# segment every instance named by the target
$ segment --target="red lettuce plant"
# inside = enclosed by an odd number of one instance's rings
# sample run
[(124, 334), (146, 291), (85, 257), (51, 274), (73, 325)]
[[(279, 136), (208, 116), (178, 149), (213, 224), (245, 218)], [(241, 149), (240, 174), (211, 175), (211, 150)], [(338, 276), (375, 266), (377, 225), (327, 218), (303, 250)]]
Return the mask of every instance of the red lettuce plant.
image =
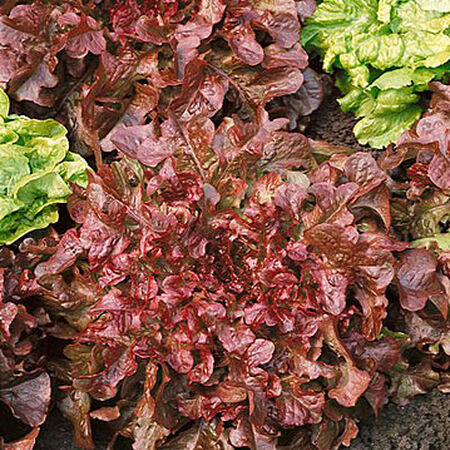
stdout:
[(168, 0), (139, 2), (135, 0), (86, 2), (80, 0), (48, 2), (37, 1), (12, 7), (9, 2), (0, 11), (1, 60), (0, 87), (8, 87), (9, 95), (19, 101), (26, 100), (40, 106), (57, 107), (43, 115), (56, 114), (72, 131), (73, 149), (86, 154), (94, 151), (100, 164), (100, 149), (108, 152), (116, 149), (111, 140), (112, 133), (126, 126), (143, 125), (153, 118), (168, 119), (167, 106), (177, 94), (187, 75), (186, 68), (193, 60), (204, 61), (211, 70), (202, 95), (214, 95), (214, 78), (219, 74), (227, 78), (226, 94), (228, 106), (247, 120), (255, 119), (248, 105), (260, 106), (277, 97), (297, 94), (278, 105), (270, 105), (275, 114), (286, 113), (286, 105), (296, 105), (289, 114), (293, 128), (300, 116), (308, 115), (319, 106), (325, 94), (320, 76), (309, 68), (304, 78), (301, 71), (308, 66), (308, 56), (299, 43), (300, 22), (312, 11), (312, 2), (278, 1), (178, 1)]
[[(414, 159), (416, 160), (408, 169), (409, 182), (407, 196), (411, 200), (411, 204), (409, 213), (413, 222), (410, 228), (413, 239), (431, 237), (447, 232), (450, 216), (450, 158), (449, 154), (450, 140), (450, 86), (435, 82), (430, 85), (434, 93), (428, 110), (412, 131), (405, 132), (398, 143), (397, 154), (397, 161), (392, 161), (389, 167), (397, 165), (403, 160)], [(442, 242), (449, 251), (449, 245)]]
[(67, 95), (74, 83), (87, 74), (89, 69), (89, 56), (102, 54), (106, 49), (106, 43), (101, 23), (88, 14), (81, 1), (66, 1), (46, 2), (38, 0), (31, 3), (6, 2), (0, 9), (0, 68), (0, 87), (8, 89), (9, 94), (18, 101), (27, 101), (42, 107), (53, 107)]
[[(112, 38), (119, 43), (113, 53), (104, 53), (92, 83), (86, 86), (71, 115), (75, 115), (78, 126), (76, 133), (78, 145), (110, 151), (117, 149), (110, 137), (117, 131), (126, 127), (145, 124), (151, 118), (169, 120), (167, 106), (177, 94), (181, 85), (189, 85), (190, 94), (197, 90), (200, 96), (211, 97), (211, 118), (221, 107), (225, 95), (229, 109), (240, 114), (244, 120), (255, 120), (254, 108), (265, 104), (273, 98), (295, 93), (300, 90), (304, 79), (301, 70), (306, 68), (308, 61), (307, 55), (299, 44), (300, 23), (294, 1), (284, 2), (224, 2), (220, 0), (193, 2), (144, 2), (140, 4), (134, 0), (117, 3), (111, 10)], [(309, 77), (308, 85), (316, 101), (309, 110), (300, 111), (309, 114), (318, 106), (323, 97), (320, 78)], [(196, 72), (187, 70), (188, 64), (195, 61), (208, 66), (208, 74), (202, 83), (195, 81)], [(192, 97), (189, 115), (195, 114), (196, 100)], [(215, 81), (219, 76), (222, 80), (219, 87)]]
[[(71, 214), (81, 227), (70, 230), (43, 254), (38, 251), (28, 268), (19, 268), (23, 280), (10, 295), (40, 297), (42, 302), (55, 311), (54, 336), (70, 339), (78, 329), (77, 339), (64, 350), (66, 360), (54, 363), (53, 369), (67, 384), (62, 410), (75, 424), (78, 445), (91, 448), (90, 417), (112, 421), (118, 432), (134, 439), (135, 448), (175, 448), (196, 444), (208, 447), (296, 448), (303, 443), (322, 449), (348, 445), (358, 430), (349, 410), (364, 395), (376, 410), (387, 398), (385, 374), (398, 362), (402, 340), (381, 328), (387, 313), (386, 287), (395, 279), (395, 253), (406, 247), (389, 237), (390, 220), (387, 178), (369, 154), (337, 155), (317, 167), (308, 142), (303, 136), (277, 131), (282, 122), (270, 122), (264, 112), (259, 127), (228, 117), (215, 129), (202, 114), (189, 121), (204, 123), (189, 146), (177, 134), (182, 132), (169, 122), (171, 132), (158, 137), (140, 137), (141, 125), (117, 134), (116, 140), (127, 155), (91, 176), (88, 189), (72, 199)], [(175, 114), (185, 93), (170, 106)], [(92, 401), (100, 408), (91, 412)]]
[[(50, 232), (44, 239), (26, 239), (15, 252), (1, 251), (0, 344), (0, 400), (32, 430), (18, 445), (32, 447), (50, 402), (50, 382), (45, 370), (53, 374), (61, 410), (74, 424), (76, 441), (82, 448), (94, 448), (91, 420), (109, 421), (117, 437), (131, 438), (135, 449), (218, 448), (326, 450), (348, 445), (358, 432), (352, 407), (368, 401), (375, 413), (390, 397), (401, 403), (435, 386), (448, 391), (450, 260), (445, 241), (448, 190), (445, 184), (448, 137), (445, 130), (449, 105), (445, 86), (437, 84), (430, 112), (402, 142), (396, 152), (387, 152), (378, 165), (371, 155), (308, 140), (304, 135), (284, 131), (295, 127), (298, 116), (312, 112), (323, 94), (319, 78), (307, 68), (307, 57), (298, 44), (299, 23), (314, 10), (314, 1), (142, 1), (127, 0), (114, 2), (32, 2), (12, 7), (15, 1), (3, 5), (0, 32), (7, 37), (0, 54), (22, 64), (38, 52), (43, 72), (38, 76), (9, 71), (4, 80), (14, 98), (49, 107), (57, 101), (78, 151), (95, 150), (99, 171), (90, 173), (87, 189), (75, 186), (68, 208), (76, 226), (63, 233)], [(14, 49), (11, 36), (18, 36), (21, 45)], [(425, 204), (433, 211), (430, 216), (420, 213)], [(426, 121), (436, 124), (430, 137)], [(111, 152), (103, 164), (100, 150)], [(409, 158), (417, 156), (418, 162), (409, 168)], [(29, 22), (41, 24), (32, 34)], [(49, 353), (45, 346), (58, 342)]]
[[(78, 190), (70, 205), (71, 215), (81, 225), (60, 236), (53, 234), (38, 243), (28, 240), (22, 245), (14, 267), (9, 263), (4, 293), (8, 301), (35, 299), (51, 313), (54, 322), (47, 330), (53, 337), (73, 341), (64, 350), (65, 357), (48, 363), (65, 394), (60, 407), (74, 423), (77, 443), (85, 448), (93, 448), (90, 420), (109, 420), (118, 434), (134, 439), (134, 448), (184, 448), (195, 445), (210, 448), (304, 448), (327, 449), (349, 444), (358, 431), (350, 408), (364, 398), (376, 412), (390, 396), (401, 403), (436, 386), (448, 390), (448, 326), (446, 318), (449, 294), (448, 261), (442, 252), (439, 260), (427, 249), (408, 249), (390, 236), (389, 179), (368, 154), (336, 155), (318, 167), (311, 155), (317, 148), (299, 135), (273, 131), (260, 140), (239, 141), (239, 123), (232, 123), (225, 133), (236, 132), (234, 145), (224, 159), (217, 147), (208, 155), (196, 148), (197, 162), (185, 146), (155, 165), (149, 155), (156, 150), (137, 144), (143, 164), (125, 156), (91, 176), (87, 191)], [(286, 152), (289, 139), (296, 139), (296, 152)], [(213, 141), (227, 142), (218, 126)]]
[(448, 304), (450, 296), (449, 274), (450, 248), (450, 236), (448, 228), (450, 215), (450, 167), (449, 163), (450, 109), (450, 94), (448, 86), (438, 82), (429, 84), (434, 93), (429, 108), (413, 129), (404, 133), (399, 141), (396, 149), (388, 151), (381, 161), (381, 165), (388, 170), (393, 178), (391, 187), (393, 222), (397, 235), (406, 240), (411, 240), (413, 248), (403, 253), (399, 260), (397, 274), (399, 300), (402, 307), (396, 316), (397, 328), (409, 335), (411, 347), (421, 352), (415, 356), (417, 364), (410, 366), (405, 372), (400, 363), (398, 372), (392, 374), (392, 384), (397, 401), (404, 402), (417, 393), (421, 393), (435, 386), (447, 393), (449, 389), (448, 372), (450, 361), (450, 326), (448, 316)]
[(39, 432), (39, 426), (43, 424), (47, 415), (51, 397), (50, 378), (45, 368), (44, 359), (45, 353), (44, 332), (51, 319), (42, 307), (19, 301), (21, 299), (9, 296), (8, 292), (21, 282), (20, 278), (10, 278), (11, 267), (22, 265), (26, 259), (26, 254), (21, 254), (15, 257), (12, 251), (5, 248), (0, 249), (0, 403), (7, 407), (2, 409), (2, 425), (9, 423), (13, 417), (19, 420), (31, 428), (30, 433), (13, 444), (4, 444), (2, 439), (3, 425), (0, 429), (0, 446), (7, 449), (25, 448), (27, 441), (32, 446)]

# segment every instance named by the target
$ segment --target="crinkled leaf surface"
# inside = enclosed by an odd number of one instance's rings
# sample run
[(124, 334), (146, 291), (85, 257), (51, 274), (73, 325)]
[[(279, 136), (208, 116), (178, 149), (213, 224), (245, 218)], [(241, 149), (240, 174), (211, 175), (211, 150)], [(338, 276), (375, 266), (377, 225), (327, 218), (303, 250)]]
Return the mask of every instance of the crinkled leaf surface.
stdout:
[(421, 109), (417, 93), (422, 92), (432, 80), (444, 79), (449, 70), (450, 50), (450, 37), (447, 32), (450, 22), (450, 15), (445, 2), (411, 0), (399, 2), (363, 0), (359, 1), (345, 0), (325, 0), (319, 4), (313, 16), (307, 20), (307, 25), (302, 34), (302, 41), (308, 48), (317, 50), (322, 56), (324, 69), (330, 73), (334, 68), (344, 70), (339, 75), (338, 85), (345, 95), (341, 102), (343, 109), (354, 112), (361, 119), (356, 125), (354, 131), (357, 138), (362, 144), (368, 144), (375, 148), (382, 148), (395, 141), (420, 117)]
[[(71, 192), (69, 182), (84, 185), (87, 181), (87, 163), (80, 157), (68, 152), (68, 142), (65, 128), (57, 122), (50, 119), (41, 121), (27, 118), (23, 116), (5, 115), (0, 126), (1, 133), (5, 140), (0, 145), (0, 244), (9, 244), (33, 230), (44, 228), (58, 220), (56, 203), (64, 203)], [(5, 97), (5, 113), (8, 107), (7, 97)], [(4, 91), (0, 91), (4, 97)]]

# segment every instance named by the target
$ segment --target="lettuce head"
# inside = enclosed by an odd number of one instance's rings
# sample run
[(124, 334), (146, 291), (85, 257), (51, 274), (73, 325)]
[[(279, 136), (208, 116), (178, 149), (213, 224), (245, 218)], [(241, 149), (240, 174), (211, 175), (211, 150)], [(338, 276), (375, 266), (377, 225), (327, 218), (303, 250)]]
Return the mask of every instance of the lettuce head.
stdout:
[(38, 120), (16, 115), (9, 115), (9, 98), (0, 88), (0, 244), (10, 244), (31, 231), (44, 228), (58, 220), (58, 204), (66, 202), (68, 196), (71, 192), (71, 182), (83, 186), (87, 185), (87, 163), (81, 156), (69, 152), (69, 143), (66, 136), (67, 130), (55, 120)]
[(355, 113), (360, 119), (353, 130), (360, 143), (370, 145), (375, 148), (382, 148), (393, 142), (420, 117), (422, 110), (420, 93), (426, 90), (429, 82), (433, 80), (442, 80), (448, 77), (450, 72), (450, 0), (324, 0), (319, 4), (315, 13), (308, 21), (302, 33), (302, 40), (307, 49), (318, 51), (322, 57), (324, 70), (328, 72), (339, 70), (337, 84), (345, 95), (340, 101), (342, 109)]

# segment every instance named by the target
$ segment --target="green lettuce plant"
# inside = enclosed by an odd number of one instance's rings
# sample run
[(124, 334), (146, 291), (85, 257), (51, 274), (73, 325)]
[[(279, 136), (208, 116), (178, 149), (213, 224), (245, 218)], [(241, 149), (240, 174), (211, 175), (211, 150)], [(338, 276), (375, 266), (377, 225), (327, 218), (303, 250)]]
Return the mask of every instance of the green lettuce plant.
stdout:
[(17, 115), (9, 115), (9, 100), (4, 91), (0, 89), (0, 244), (10, 244), (30, 231), (44, 228), (58, 220), (58, 204), (65, 202), (71, 191), (70, 182), (83, 186), (87, 185), (87, 163), (81, 156), (69, 152), (69, 143), (66, 136), (67, 130), (55, 120), (39, 120)]
[(339, 69), (337, 84), (345, 96), (339, 100), (343, 110), (352, 112), (360, 118), (353, 131), (361, 144), (369, 144), (375, 148), (382, 148), (393, 142), (420, 117), (422, 111), (419, 93), (427, 89), (429, 81), (445, 79), (450, 72), (450, 0), (325, 0), (319, 4), (315, 13), (308, 21), (302, 33), (302, 40), (307, 49), (318, 51), (322, 56), (324, 70), (328, 72)]

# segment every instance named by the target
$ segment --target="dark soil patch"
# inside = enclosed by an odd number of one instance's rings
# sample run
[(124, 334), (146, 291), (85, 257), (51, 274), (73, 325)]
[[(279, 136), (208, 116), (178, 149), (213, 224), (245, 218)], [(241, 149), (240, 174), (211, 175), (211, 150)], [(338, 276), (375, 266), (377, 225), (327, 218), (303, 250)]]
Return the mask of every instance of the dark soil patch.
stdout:
[[(382, 408), (378, 420), (374, 419), (371, 413), (360, 422), (360, 435), (351, 446), (351, 450), (445, 450), (450, 448), (450, 397), (438, 392), (434, 392), (414, 399), (409, 405), (402, 407), (392, 404)], [(358, 150), (367, 151), (365, 147), (358, 144), (352, 132), (355, 119), (352, 115), (343, 113), (333, 94), (312, 117), (306, 133), (311, 138), (323, 140), (339, 145), (348, 145)], [(61, 416), (55, 408), (42, 428), (35, 450), (77, 450), (74, 443), (71, 424)], [(112, 437), (107, 427), (97, 421), (93, 421), (93, 430), (96, 443), (96, 449), (102, 450), (106, 449), (108, 440)], [(121, 450), (131, 448), (128, 443), (122, 441), (115, 446)]]
[(445, 450), (450, 447), (450, 396), (437, 392), (433, 392), (426, 395), (417, 397), (404, 408), (394, 404), (389, 404), (381, 410), (378, 422), (371, 418), (362, 422), (360, 426), (360, 434), (351, 447), (351, 450)]
[(339, 95), (339, 91), (334, 91), (332, 96), (328, 97), (317, 111), (312, 114), (310, 123), (305, 132), (306, 136), (319, 140), (323, 140), (338, 145), (350, 146), (358, 150), (367, 151), (368, 147), (363, 146), (358, 143), (353, 133), (353, 128), (357, 120), (354, 115), (342, 111), (336, 99)]
[[(56, 407), (50, 413), (46, 421), (42, 427), (37, 441), (34, 450), (79, 450), (74, 441), (73, 428), (71, 422), (65, 419)], [(108, 443), (112, 437), (112, 434), (108, 428), (107, 424), (92, 420), (92, 427), (96, 450), (106, 450)], [(116, 448), (122, 450), (131, 449), (131, 446), (116, 446)]]
[(43, 426), (41, 428), (40, 434), (35, 446), (35, 450), (76, 450), (77, 448), (74, 443), (73, 431), (71, 422), (65, 420), (56, 408), (52, 410)]

